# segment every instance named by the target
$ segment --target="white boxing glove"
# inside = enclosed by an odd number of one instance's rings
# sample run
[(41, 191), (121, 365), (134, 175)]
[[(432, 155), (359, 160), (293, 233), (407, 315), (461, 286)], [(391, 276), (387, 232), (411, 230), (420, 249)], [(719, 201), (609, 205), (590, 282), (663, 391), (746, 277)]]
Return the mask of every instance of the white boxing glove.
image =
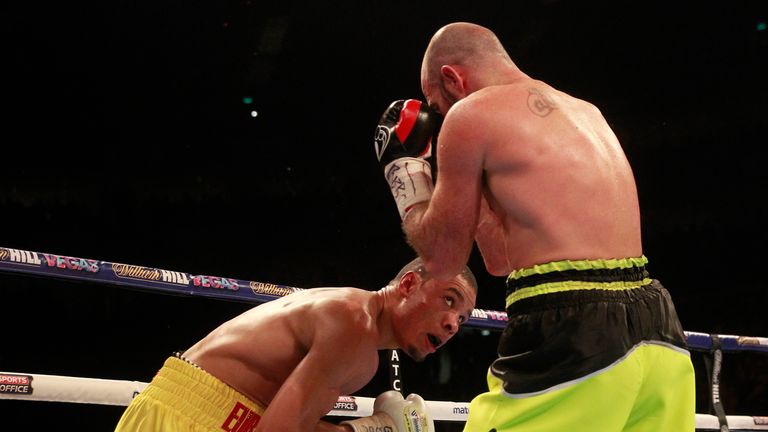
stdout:
[(410, 394), (405, 400), (399, 392), (392, 390), (380, 394), (375, 400), (373, 408), (374, 412), (372, 416), (341, 422), (341, 424), (349, 425), (356, 432), (380, 431), (405, 432), (435, 432), (434, 423), (427, 411), (425, 402), (422, 397), (416, 394)]

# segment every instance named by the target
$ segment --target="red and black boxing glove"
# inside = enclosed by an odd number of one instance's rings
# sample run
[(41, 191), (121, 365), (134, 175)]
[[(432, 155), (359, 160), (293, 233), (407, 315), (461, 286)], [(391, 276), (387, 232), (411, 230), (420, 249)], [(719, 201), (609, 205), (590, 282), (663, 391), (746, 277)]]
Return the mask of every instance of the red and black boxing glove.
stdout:
[(397, 205), (401, 218), (404, 218), (409, 209), (415, 204), (430, 200), (433, 188), (433, 184), (431, 167), (427, 159), (432, 155), (432, 144), (437, 135), (442, 120), (439, 114), (420, 101), (409, 99), (394, 101), (382, 115), (375, 133), (375, 148), (377, 157), (383, 168), (385, 177)]

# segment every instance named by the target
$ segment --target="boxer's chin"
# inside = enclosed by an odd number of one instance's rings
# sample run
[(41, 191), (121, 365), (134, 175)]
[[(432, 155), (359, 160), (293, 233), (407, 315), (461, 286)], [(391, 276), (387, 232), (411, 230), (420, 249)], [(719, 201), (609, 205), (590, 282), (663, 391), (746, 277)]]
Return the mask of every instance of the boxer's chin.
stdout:
[(426, 355), (420, 352), (417, 348), (412, 345), (411, 345), (407, 347), (406, 347), (405, 351), (407, 355), (417, 362), (421, 362), (425, 360)]

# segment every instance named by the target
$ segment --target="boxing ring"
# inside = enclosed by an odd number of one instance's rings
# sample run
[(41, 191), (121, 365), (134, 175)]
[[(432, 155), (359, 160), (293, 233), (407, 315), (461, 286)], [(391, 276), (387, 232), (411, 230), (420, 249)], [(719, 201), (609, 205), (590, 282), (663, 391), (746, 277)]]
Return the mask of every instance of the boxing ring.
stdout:
[[(252, 303), (264, 303), (303, 289), (282, 285), (206, 275), (198, 275), (149, 267), (0, 247), (0, 272), (48, 278), (77, 280), (150, 292)], [(147, 386), (147, 382), (38, 374), (31, 371), (0, 371), (0, 399), (57, 402), (102, 405), (127, 406), (133, 398)], [(720, 399), (720, 374), (724, 354), (740, 352), (756, 352), (768, 354), (768, 338), (687, 332), (686, 337), (690, 350), (704, 353), (709, 385), (707, 390), (712, 412), (696, 414), (696, 429), (702, 431), (745, 431), (768, 430), (768, 406), (762, 416), (727, 415)], [(370, 416), (373, 410), (373, 398), (350, 395), (340, 396), (329, 416), (350, 417)], [(469, 410), (469, 402), (427, 401), (427, 407), (435, 421), (462, 422), (466, 420)], [(505, 312), (475, 309), (465, 326), (488, 330), (499, 331), (505, 327), (507, 317)], [(392, 351), (389, 368), (391, 387), (400, 391), (401, 371), (396, 351)]]

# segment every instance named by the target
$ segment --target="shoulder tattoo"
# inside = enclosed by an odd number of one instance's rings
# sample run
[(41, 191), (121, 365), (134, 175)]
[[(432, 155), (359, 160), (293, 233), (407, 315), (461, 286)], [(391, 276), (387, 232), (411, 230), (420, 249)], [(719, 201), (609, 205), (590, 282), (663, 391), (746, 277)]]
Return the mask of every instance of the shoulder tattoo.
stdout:
[(528, 88), (529, 94), (527, 100), (529, 110), (536, 115), (542, 117), (546, 117), (557, 108), (554, 102), (546, 95), (541, 91), (535, 88)]

